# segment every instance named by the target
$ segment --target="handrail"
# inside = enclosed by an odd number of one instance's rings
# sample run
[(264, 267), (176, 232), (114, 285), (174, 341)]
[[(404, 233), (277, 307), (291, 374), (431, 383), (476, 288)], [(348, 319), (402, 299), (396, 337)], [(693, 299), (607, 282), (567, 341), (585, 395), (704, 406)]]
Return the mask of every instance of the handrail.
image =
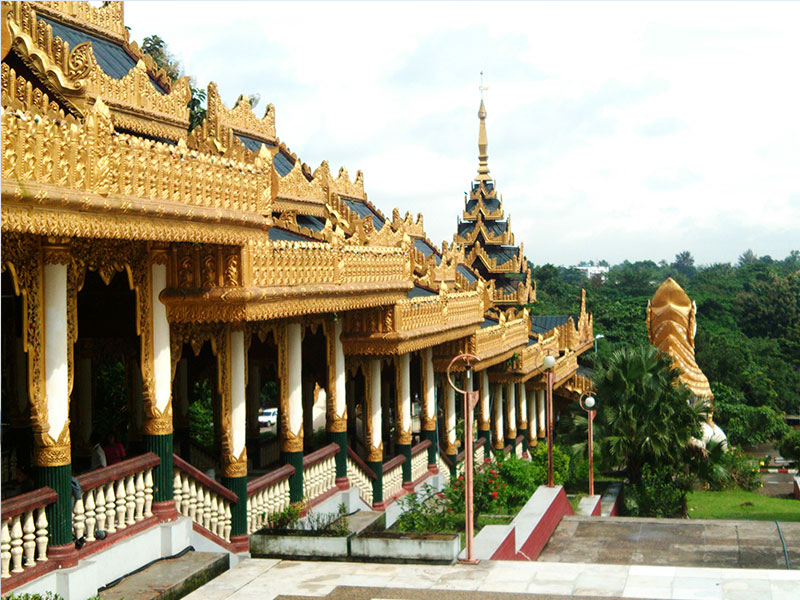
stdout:
[(83, 491), (94, 489), (100, 486), (144, 470), (160, 465), (160, 458), (152, 452), (147, 453), (125, 460), (110, 466), (97, 469), (80, 475), (76, 478)]
[(46, 486), (41, 488), (22, 494), (13, 497), (2, 502), (2, 520), (4, 521), (18, 515), (55, 502), (58, 497), (55, 491)]
[(386, 473), (400, 465), (406, 462), (406, 457), (402, 454), (396, 456), (388, 461), (384, 462), (382, 466), (382, 473)]
[(303, 466), (304, 470), (309, 468), (336, 454), (339, 451), (340, 447), (337, 443), (333, 442), (303, 457)]
[(286, 464), (268, 473), (248, 482), (247, 487), (247, 496), (251, 496), (268, 487), (276, 484), (287, 479), (295, 474), (296, 470), (294, 466)]
[(173, 459), (174, 467), (180, 469), (203, 485), (205, 487), (233, 503), (238, 503), (238, 496), (233, 492), (212, 479), (196, 468), (176, 455), (173, 455)]
[(413, 457), (429, 448), (431, 444), (430, 440), (424, 440), (412, 447), (411, 452), (411, 456)]
[(515, 444), (518, 445), (524, 442), (524, 435), (518, 435), (515, 440)]
[(372, 469), (348, 446), (348, 457), (365, 473), (367, 477), (373, 480), (377, 479), (376, 475)]

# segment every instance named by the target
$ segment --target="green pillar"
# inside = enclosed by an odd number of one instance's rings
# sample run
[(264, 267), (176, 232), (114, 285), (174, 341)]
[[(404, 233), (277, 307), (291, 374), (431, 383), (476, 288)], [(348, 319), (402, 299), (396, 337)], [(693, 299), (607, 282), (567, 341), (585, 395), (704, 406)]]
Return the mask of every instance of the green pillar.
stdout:
[(72, 508), (73, 502), (71, 486), (71, 479), (72, 475), (71, 464), (48, 467), (37, 467), (35, 475), (37, 488), (48, 486), (57, 493), (58, 497), (55, 503), (46, 507), (46, 515), (48, 520), (49, 542), (50, 546), (59, 546), (72, 543), (73, 539), (72, 524)]
[(455, 477), (457, 472), (457, 453), (448, 454), (450, 453), (446, 454), (446, 455), (449, 460), (451, 465), (450, 470), (451, 477)]
[(367, 461), (367, 464), (377, 477), (373, 481), (373, 506), (378, 505), (383, 503), (383, 489), (382, 485), (383, 477), (383, 461)]
[(428, 464), (433, 465), (437, 463), (438, 450), (437, 441), (437, 432), (434, 430), (423, 430), (423, 439), (429, 440), (432, 443), (428, 449)]
[(237, 495), (238, 502), (231, 505), (231, 537), (243, 535), (247, 535), (247, 476), (239, 477), (226, 477), (222, 476), (222, 484)]
[(304, 496), (303, 489), (303, 452), (290, 452), (282, 451), (282, 463), (292, 465), (295, 469), (295, 473), (289, 478), (290, 500), (292, 503), (302, 501)]
[(330, 443), (338, 443), (339, 449), (335, 457), (336, 467), (336, 479), (347, 478), (347, 431), (342, 431), (340, 432), (328, 432), (328, 439)]
[(173, 434), (170, 433), (162, 435), (142, 435), (146, 451), (152, 452), (158, 456), (160, 460), (160, 464), (153, 469), (153, 498), (154, 502), (172, 501), (174, 499), (173, 492)]
[(412, 481), (412, 468), (411, 459), (412, 461), (411, 452), (412, 448), (411, 444), (397, 444), (397, 449), (399, 454), (403, 455), (406, 459), (402, 466), (402, 475), (404, 484)]

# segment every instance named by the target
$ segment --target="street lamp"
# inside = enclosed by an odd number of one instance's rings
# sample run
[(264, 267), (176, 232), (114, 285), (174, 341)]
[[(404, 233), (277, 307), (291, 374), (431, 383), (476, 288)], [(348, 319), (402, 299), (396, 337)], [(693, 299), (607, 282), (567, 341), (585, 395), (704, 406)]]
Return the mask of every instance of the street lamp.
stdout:
[(475, 565), (479, 562), (474, 558), (473, 489), (473, 438), (472, 429), (473, 421), (472, 417), (474, 409), (479, 399), (479, 391), (460, 390), (453, 382), (451, 376), (451, 368), (456, 361), (462, 359), (466, 360), (466, 380), (470, 381), (472, 369), (469, 360), (479, 361), (478, 357), (471, 354), (460, 354), (453, 358), (447, 368), (446, 374), (449, 385), (457, 392), (463, 394), (464, 400), (464, 410), (465, 430), (464, 434), (465, 440), (465, 469), (464, 473), (465, 485), (465, 515), (466, 559), (462, 562)]
[(599, 339), (603, 339), (606, 337), (602, 334), (596, 334), (594, 338), (594, 351), (596, 354), (597, 350), (598, 341)]
[(579, 404), (581, 408), (587, 412), (588, 418), (588, 444), (589, 466), (589, 495), (594, 496), (594, 483), (593, 460), (593, 422), (596, 411), (595, 406), (596, 402), (594, 396), (584, 393), (579, 399)]
[(543, 360), (543, 365), (546, 370), (547, 394), (546, 398), (547, 406), (547, 446), (548, 468), (548, 478), (547, 487), (554, 487), (553, 462), (553, 393), (554, 377), (553, 368), (556, 362), (556, 358), (551, 355), (546, 355)]

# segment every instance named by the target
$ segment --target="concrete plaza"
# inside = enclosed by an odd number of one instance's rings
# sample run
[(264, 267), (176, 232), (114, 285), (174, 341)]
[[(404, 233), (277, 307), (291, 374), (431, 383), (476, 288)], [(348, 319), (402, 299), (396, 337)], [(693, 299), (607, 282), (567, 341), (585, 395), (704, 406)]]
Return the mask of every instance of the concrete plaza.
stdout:
[(187, 596), (187, 600), (255, 600), (325, 598), (330, 600), (415, 599), (419, 598), (444, 600), (490, 598), (534, 598), (538, 599), (591, 598), (701, 599), (706, 600), (797, 600), (800, 589), (800, 570), (735, 569), (632, 565), (608, 565), (577, 563), (485, 561), (475, 565), (420, 565), (332, 562), (307, 562), (266, 559), (248, 559)]

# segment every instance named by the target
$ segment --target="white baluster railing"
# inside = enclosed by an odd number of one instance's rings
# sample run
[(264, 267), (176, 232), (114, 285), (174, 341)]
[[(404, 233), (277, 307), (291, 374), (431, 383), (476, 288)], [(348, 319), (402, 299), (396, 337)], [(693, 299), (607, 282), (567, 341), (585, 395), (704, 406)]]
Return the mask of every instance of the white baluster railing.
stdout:
[(412, 481), (416, 481), (428, 472), (428, 449), (430, 446), (430, 441), (426, 440), (412, 448), (411, 455), (411, 477)]
[[(402, 473), (404, 460), (384, 470), (382, 482), (383, 488), (383, 499), (385, 503), (389, 503), (395, 495), (399, 493), (402, 489), (403, 480)], [(394, 459), (387, 464), (388, 466), (391, 462), (395, 462)]]
[(81, 487), (81, 497), (74, 502), (72, 514), (73, 532), (78, 539), (84, 537), (87, 543), (96, 542), (96, 532), (115, 533), (152, 516), (153, 479), (152, 470), (161, 462), (155, 453), (148, 453), (81, 475), (77, 479)]
[(231, 506), (238, 501), (235, 494), (178, 457), (174, 455), (173, 485), (175, 504), (178, 512), (191, 518), (193, 522), (214, 535), (230, 543), (231, 521)]
[(48, 523), (45, 510), (46, 506), (55, 502), (57, 497), (52, 488), (46, 487), (19, 496), (13, 497), (3, 502), (2, 527), (0, 534), (0, 575), (5, 579), (21, 573), (39, 563), (47, 561), (48, 535)]
[(289, 477), (295, 473), (295, 469), (290, 465), (286, 465), (248, 483), (247, 490), (247, 508), (248, 534), (257, 531), (266, 525), (269, 514), (270, 515), (281, 511), (290, 505)]
[(347, 468), (347, 477), (350, 484), (358, 489), (360, 497), (367, 505), (372, 506), (373, 502), (373, 482), (375, 478), (374, 473), (369, 472), (366, 466), (363, 467), (361, 462), (352, 450), (348, 447)]
[(338, 444), (332, 443), (304, 457), (303, 462), (303, 494), (305, 499), (311, 501), (335, 487), (336, 473), (335, 456), (339, 449)]

